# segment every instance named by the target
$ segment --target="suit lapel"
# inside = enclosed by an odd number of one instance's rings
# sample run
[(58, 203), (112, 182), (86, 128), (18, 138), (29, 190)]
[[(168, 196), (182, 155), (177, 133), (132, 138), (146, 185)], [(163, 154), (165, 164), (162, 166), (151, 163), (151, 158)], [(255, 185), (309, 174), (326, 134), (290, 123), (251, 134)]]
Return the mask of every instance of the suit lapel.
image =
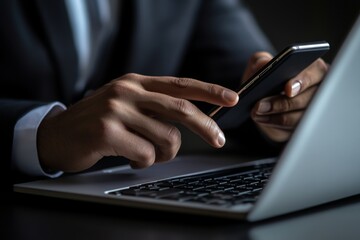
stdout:
[(73, 98), (74, 91), (74, 87), (77, 77), (78, 72), (77, 70), (78, 62), (74, 43), (70, 24), (67, 13), (66, 7), (64, 1), (60, 1), (36, 0), (36, 3), (39, 10), (39, 14), (42, 20), (46, 36), (47, 35), (56, 73), (59, 79), (59, 83), (58, 83), (62, 90), (62, 96), (67, 103), (70, 103)]
[(132, 48), (129, 50), (131, 58), (128, 64), (130, 72), (136, 72), (147, 75), (171, 75), (175, 74), (182, 58), (184, 51), (192, 30), (192, 27), (197, 17), (197, 10), (202, 2), (198, 1), (185, 0), (181, 1), (155, 0), (132, 0), (134, 15), (134, 24), (133, 39), (131, 43)]

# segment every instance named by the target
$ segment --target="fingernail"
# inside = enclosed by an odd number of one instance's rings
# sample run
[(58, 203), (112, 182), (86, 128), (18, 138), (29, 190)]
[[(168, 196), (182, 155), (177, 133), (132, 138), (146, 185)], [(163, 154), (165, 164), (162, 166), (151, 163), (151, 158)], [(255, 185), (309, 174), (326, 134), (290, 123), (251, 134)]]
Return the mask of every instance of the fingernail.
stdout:
[(229, 102), (233, 102), (237, 101), (238, 97), (238, 95), (234, 92), (228, 90), (224, 90), (223, 95), (224, 99)]
[(301, 81), (297, 81), (293, 83), (291, 87), (291, 93), (290, 97), (294, 97), (295, 96), (300, 92), (301, 86)]
[(218, 143), (221, 147), (225, 145), (226, 140), (223, 132), (221, 131), (219, 131), (218, 138)]
[(259, 113), (265, 113), (270, 111), (271, 110), (271, 106), (270, 102), (269, 102), (265, 100), (264, 100), (260, 102), (258, 106), (257, 111)]

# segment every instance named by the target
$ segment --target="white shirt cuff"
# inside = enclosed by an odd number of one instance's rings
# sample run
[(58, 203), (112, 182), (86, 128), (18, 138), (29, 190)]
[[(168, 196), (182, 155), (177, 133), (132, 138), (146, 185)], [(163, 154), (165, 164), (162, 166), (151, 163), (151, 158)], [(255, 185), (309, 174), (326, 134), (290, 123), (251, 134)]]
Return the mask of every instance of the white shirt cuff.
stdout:
[(12, 154), (12, 167), (18, 171), (31, 176), (45, 176), (53, 178), (59, 177), (63, 172), (59, 171), (50, 173), (45, 171), (41, 166), (38, 156), (37, 147), (37, 131), (40, 124), (43, 119), (49, 114), (55, 114), (66, 109), (64, 105), (58, 102), (55, 102), (36, 108), (29, 112), (20, 119), (18, 121), (15, 126), (14, 131), (13, 145)]

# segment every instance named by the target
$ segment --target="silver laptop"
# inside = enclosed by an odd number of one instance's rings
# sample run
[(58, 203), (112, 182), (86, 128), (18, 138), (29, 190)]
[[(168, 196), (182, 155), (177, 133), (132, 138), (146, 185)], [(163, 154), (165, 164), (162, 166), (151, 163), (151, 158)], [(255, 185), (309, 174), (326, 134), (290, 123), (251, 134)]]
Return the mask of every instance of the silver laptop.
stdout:
[(321, 85), (292, 137), (279, 157), (272, 159), (253, 160), (238, 156), (234, 157), (198, 155), (179, 156), (175, 160), (165, 163), (157, 164), (147, 169), (135, 170), (125, 166), (104, 169), (91, 172), (13, 185), (14, 191), (24, 193), (131, 207), (152, 209), (255, 221), (293, 212), (355, 195), (360, 194), (360, 93), (360, 17), (355, 23), (333, 62), (331, 70)]

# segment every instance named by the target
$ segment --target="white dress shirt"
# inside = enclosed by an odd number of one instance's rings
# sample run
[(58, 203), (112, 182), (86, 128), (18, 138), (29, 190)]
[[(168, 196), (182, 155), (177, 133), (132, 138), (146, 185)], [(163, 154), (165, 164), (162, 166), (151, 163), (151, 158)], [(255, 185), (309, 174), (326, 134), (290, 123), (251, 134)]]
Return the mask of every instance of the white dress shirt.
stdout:
[(44, 171), (40, 164), (37, 151), (37, 130), (42, 120), (49, 114), (55, 114), (60, 111), (65, 110), (65, 106), (63, 104), (56, 102), (36, 108), (29, 112), (20, 119), (18, 121), (15, 126), (14, 131), (13, 145), (12, 154), (12, 167), (16, 170), (31, 176), (41, 176), (56, 177), (60, 176), (63, 172), (56, 172), (50, 173)]

